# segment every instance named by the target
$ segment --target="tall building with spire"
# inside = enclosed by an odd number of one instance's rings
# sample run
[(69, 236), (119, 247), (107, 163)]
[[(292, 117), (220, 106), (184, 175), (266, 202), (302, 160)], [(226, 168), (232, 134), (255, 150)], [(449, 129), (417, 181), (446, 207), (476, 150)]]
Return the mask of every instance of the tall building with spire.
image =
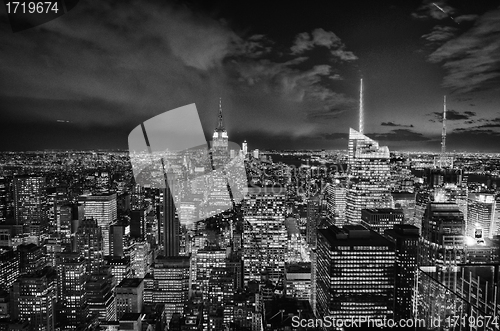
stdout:
[(348, 187), (346, 194), (346, 219), (348, 223), (360, 223), (361, 219), (361, 209), (374, 208), (390, 208), (391, 204), (391, 195), (389, 191), (390, 179), (390, 169), (389, 162), (390, 156), (388, 146), (379, 146), (379, 143), (351, 128), (349, 135), (348, 155), (349, 175)]
[(222, 109), (221, 97), (219, 103), (219, 108), (217, 124), (213, 134), (211, 147), (212, 157), (212, 165), (214, 169), (218, 168), (223, 165), (227, 162), (229, 153), (228, 148), (228, 135), (224, 125)]

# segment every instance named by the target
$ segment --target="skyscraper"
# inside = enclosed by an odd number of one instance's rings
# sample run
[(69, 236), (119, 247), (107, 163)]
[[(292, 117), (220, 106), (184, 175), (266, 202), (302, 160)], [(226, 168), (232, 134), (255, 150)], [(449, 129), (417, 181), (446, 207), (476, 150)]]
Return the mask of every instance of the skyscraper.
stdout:
[(97, 224), (101, 228), (103, 240), (103, 251), (104, 255), (110, 255), (109, 236), (109, 230), (110, 226), (117, 218), (117, 198), (116, 193), (105, 193), (90, 195), (84, 195), (79, 197), (79, 201), (84, 205), (84, 218), (91, 218), (97, 220)]
[(11, 301), (17, 303), (13, 306), (13, 319), (18, 319), (22, 321), (29, 321), (31, 328), (44, 331), (55, 331), (55, 325), (57, 286), (57, 274), (56, 270), (50, 267), (46, 267), (32, 273), (21, 275), (13, 285), (11, 296)]
[(175, 176), (173, 172), (169, 171), (166, 175), (168, 183), (162, 190), (160, 197), (161, 201), (158, 207), (160, 224), (159, 228), (161, 233), (160, 237), (163, 248), (163, 255), (167, 257), (174, 256), (178, 256), (180, 251), (180, 223), (176, 213), (176, 209), (174, 201), (174, 196)]
[(57, 260), (58, 280), (58, 295), (59, 313), (58, 320), (65, 330), (76, 329), (81, 325), (87, 323), (88, 312), (87, 294), (85, 288), (86, 276), (85, 267), (85, 263), (82, 257), (78, 253), (64, 252), (59, 255)]
[(392, 229), (395, 225), (403, 223), (404, 217), (403, 211), (401, 209), (381, 208), (373, 208), (369, 209), (361, 209), (361, 224), (372, 229), (381, 234), (383, 234), (386, 229)]
[(463, 214), (455, 203), (437, 202), (430, 202), (427, 207), (422, 224), (421, 235), (422, 242), (420, 256), (420, 265), (436, 267), (440, 269), (447, 265), (455, 265), (461, 262), (463, 258), (465, 224)]
[(469, 193), (467, 208), (466, 235), (474, 238), (479, 235), (485, 238), (492, 238), (496, 230), (496, 203), (494, 194), (482, 193)]
[(318, 234), (316, 282), (316, 310), (320, 317), (330, 316), (336, 319), (350, 319), (354, 317), (388, 318), (393, 316), (394, 284), (394, 267), (395, 259), (394, 244), (376, 232), (359, 225), (347, 225), (342, 228), (333, 225), (328, 228), (318, 230)]
[(390, 156), (387, 146), (379, 146), (378, 142), (371, 139), (351, 128), (349, 135), (348, 157), (349, 173), (349, 177), (348, 188), (346, 194), (346, 216), (347, 222), (355, 224), (361, 222), (361, 209), (372, 208), (391, 208), (391, 196), (389, 192), (390, 174), (389, 160)]
[(267, 274), (271, 280), (277, 281), (284, 273), (285, 257), (285, 253), (287, 242), (287, 233), (285, 225), (285, 194), (279, 187), (251, 187), (243, 204), (244, 216), (243, 247), (244, 275), (245, 283), (251, 280), (261, 281), (263, 278), (263, 273)]
[(23, 232), (37, 235), (40, 234), (41, 229), (44, 228), (47, 216), (46, 213), (46, 184), (45, 177), (29, 176), (20, 176), (14, 178), (13, 182), (14, 200), (14, 216), (16, 224), (23, 226)]
[(385, 230), (385, 236), (394, 243), (396, 256), (395, 273), (395, 318), (401, 319), (406, 318), (406, 319), (414, 317), (415, 301), (415, 291), (417, 276), (417, 262), (418, 254), (419, 228), (408, 224), (400, 224), (393, 227), (395, 228)]
[(112, 274), (110, 267), (101, 265), (96, 269), (91, 272), (86, 282), (85, 287), (87, 302), (89, 309), (89, 314), (92, 316), (96, 316), (100, 322), (107, 321), (112, 321), (116, 320), (116, 312), (115, 299), (113, 290), (116, 284), (116, 280)]
[(213, 166), (214, 169), (218, 168), (222, 166), (227, 162), (229, 154), (228, 147), (228, 135), (224, 125), (223, 117), (222, 112), (222, 102), (220, 98), (219, 103), (219, 110), (217, 124), (212, 137), (212, 143), (211, 147)]

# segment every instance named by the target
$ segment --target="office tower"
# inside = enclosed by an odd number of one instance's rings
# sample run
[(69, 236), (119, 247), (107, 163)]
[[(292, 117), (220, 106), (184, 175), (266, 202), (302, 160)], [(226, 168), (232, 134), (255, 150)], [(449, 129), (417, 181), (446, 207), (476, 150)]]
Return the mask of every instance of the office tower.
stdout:
[(110, 239), (110, 256), (119, 257), (124, 257), (124, 247), (127, 247), (126, 229), (126, 225), (121, 223), (115, 223), (110, 226), (110, 233), (109, 231)]
[(0, 176), (0, 224), (5, 223), (9, 217), (12, 217), (11, 190), (11, 186), (12, 184), (11, 179), (5, 176)]
[(159, 227), (160, 231), (161, 244), (163, 245), (163, 256), (178, 256), (180, 251), (180, 223), (176, 213), (176, 209), (174, 201), (175, 174), (169, 170), (166, 175), (166, 180), (168, 182), (165, 188), (161, 190), (160, 203), (158, 206), (158, 210), (160, 223)]
[(333, 224), (339, 226), (344, 226), (346, 219), (345, 211), (346, 213), (346, 189), (340, 182), (329, 184), (325, 189), (325, 197), (327, 205), (328, 215), (329, 218), (332, 219)]
[(86, 272), (90, 273), (95, 268), (103, 263), (103, 247), (102, 228), (98, 225), (98, 221), (94, 219), (83, 219), (75, 236), (75, 251), (80, 253), (80, 255), (84, 258), (86, 266)]
[(496, 210), (495, 194), (481, 193), (469, 193), (468, 200), (466, 227), (466, 235), (475, 238), (492, 238), (496, 229), (496, 216), (495, 218)]
[(255, 159), (259, 159), (259, 149), (254, 149), (253, 152), (253, 158)]
[(207, 329), (213, 329), (219, 318), (229, 325), (233, 318), (232, 300), (235, 289), (235, 280), (236, 276), (228, 264), (228, 255), (226, 250), (214, 248), (205, 248), (197, 251), (196, 260), (196, 284), (202, 292), (203, 301), (205, 304), (205, 308), (203, 312), (204, 320), (204, 327)]
[(0, 289), (9, 290), (12, 285), (18, 277), (20, 273), (19, 262), (19, 258), (15, 251), (11, 249), (0, 249)]
[(23, 232), (35, 235), (39, 235), (42, 229), (46, 228), (47, 215), (46, 212), (46, 186), (45, 177), (27, 176), (20, 176), (18, 177), (14, 177), (13, 183), (14, 201), (14, 216), (16, 224), (23, 226)]
[(395, 287), (394, 314), (396, 319), (409, 319), (415, 317), (414, 312), (416, 305), (416, 297), (415, 297), (417, 274), (417, 265), (419, 234), (419, 229), (413, 225), (405, 224), (394, 225), (394, 228), (385, 230), (385, 237), (392, 241), (395, 247), (396, 258), (395, 269)]
[(211, 151), (212, 155), (213, 168), (216, 169), (221, 167), (225, 165), (229, 158), (228, 143), (228, 135), (223, 122), (222, 110), (221, 99), (219, 101), (219, 108), (217, 124), (212, 137)]
[(45, 254), (42, 246), (38, 246), (32, 243), (28, 244), (22, 244), (17, 247), (17, 253), (19, 257), (19, 261), (20, 273), (29, 273), (34, 271), (45, 266)]
[(58, 320), (65, 330), (76, 329), (83, 324), (87, 323), (88, 313), (87, 294), (85, 290), (85, 284), (87, 276), (85, 269), (85, 261), (78, 253), (64, 252), (59, 254), (57, 260), (58, 282)]
[(404, 192), (392, 192), (392, 198), (394, 203), (393, 208), (402, 210), (404, 215), (404, 221), (406, 224), (410, 224), (414, 225), (415, 223), (416, 193)]
[(118, 285), (115, 290), (116, 296), (116, 307), (117, 317), (118, 321), (125, 313), (141, 313), (142, 311), (143, 300), (144, 290), (144, 283), (143, 278), (126, 278), (121, 281)]
[(11, 302), (17, 303), (12, 306), (12, 318), (22, 321), (28, 321), (32, 330), (55, 331), (55, 323), (57, 288), (57, 274), (56, 270), (50, 267), (46, 267), (33, 273), (21, 275), (13, 285), (11, 293)]
[(284, 276), (285, 294), (286, 296), (298, 300), (310, 301), (311, 285), (311, 263), (307, 262), (301, 262), (299, 263), (293, 263), (285, 265), (285, 278)]
[(130, 234), (132, 238), (139, 239), (145, 239), (146, 233), (146, 224), (145, 211), (141, 209), (142, 210), (132, 210), (131, 212), (130, 227)]
[(183, 313), (185, 303), (188, 301), (190, 285), (191, 263), (191, 256), (182, 256), (168, 257), (158, 256), (155, 260), (152, 266), (152, 274), (145, 275), (144, 284), (144, 303), (155, 304), (160, 303), (165, 305), (165, 310), (168, 322), (171, 318), (172, 314), (177, 313)]
[(144, 242), (135, 242), (132, 246), (130, 252), (132, 276), (138, 278), (144, 278), (149, 271), (149, 267), (151, 263), (151, 257), (152, 253), (150, 249), (150, 246), (148, 242), (142, 241)]
[(318, 230), (316, 285), (317, 297), (316, 307), (319, 317), (331, 316), (336, 319), (349, 319), (359, 317), (388, 318), (393, 316), (394, 284), (394, 269), (395, 259), (394, 244), (376, 232), (359, 225), (347, 225), (342, 228), (334, 226)]
[(355, 224), (361, 222), (361, 209), (372, 208), (389, 208), (391, 205), (391, 196), (389, 192), (390, 173), (389, 160), (390, 156), (387, 146), (379, 146), (378, 142), (371, 139), (351, 128), (349, 135), (348, 157), (349, 173), (349, 180), (346, 195), (346, 222)]
[(89, 219), (91, 218), (97, 220), (97, 225), (101, 228), (103, 240), (103, 255), (110, 255), (109, 240), (109, 227), (117, 218), (117, 198), (116, 193), (99, 193), (101, 194), (86, 195), (80, 196), (78, 200), (83, 205), (85, 218)]
[(447, 265), (455, 265), (461, 262), (463, 256), (465, 225), (463, 214), (456, 204), (444, 202), (429, 202), (425, 213), (421, 231), (422, 249), (420, 253), (420, 265), (425, 266), (435, 266), (439, 269)]
[(72, 232), (73, 211), (74, 205), (67, 203), (59, 203), (56, 207), (56, 224), (57, 232), (63, 237), (69, 238)]
[(380, 208), (374, 208), (370, 209), (361, 209), (361, 224), (374, 230), (380, 234), (383, 234), (385, 230), (390, 229), (394, 226), (398, 224), (402, 224), (404, 220), (404, 215), (402, 209)]
[(321, 217), (321, 213), (322, 201), (320, 196), (317, 195), (307, 200), (307, 204), (306, 237), (306, 242), (312, 247), (316, 247), (317, 238), (316, 235), (316, 231), (320, 222)]
[(244, 212), (243, 247), (244, 275), (245, 284), (250, 280), (263, 281), (263, 273), (267, 274), (268, 278), (273, 281), (277, 281), (284, 273), (285, 253), (287, 242), (287, 234), (285, 226), (285, 193), (279, 187), (252, 187), (248, 189), (247, 197), (244, 201), (242, 207)]
[(111, 321), (116, 320), (116, 311), (115, 298), (113, 290), (116, 285), (116, 281), (111, 272), (111, 268), (107, 266), (99, 266), (90, 273), (85, 285), (85, 289), (87, 297), (87, 302), (90, 316), (97, 316), (98, 322)]
[(116, 280), (116, 284), (119, 284), (123, 279), (131, 277), (131, 261), (130, 256), (121, 257), (107, 256), (103, 258), (105, 265), (110, 267), (112, 273)]

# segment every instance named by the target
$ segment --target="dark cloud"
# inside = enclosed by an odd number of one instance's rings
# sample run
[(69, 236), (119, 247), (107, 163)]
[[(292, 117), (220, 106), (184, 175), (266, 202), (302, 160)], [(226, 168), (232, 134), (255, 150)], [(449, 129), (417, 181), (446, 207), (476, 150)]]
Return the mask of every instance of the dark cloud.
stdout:
[[(471, 111), (460, 112), (455, 110), (449, 109), (448, 109), (446, 113), (446, 119), (449, 120), (468, 120), (472, 117), (476, 116), (476, 113)], [(433, 122), (437, 121), (441, 122), (443, 117), (443, 113), (439, 112), (434, 112), (430, 114), (436, 118), (429, 121)]]
[(474, 21), (480, 16), (473, 14), (469, 14), (467, 15), (463, 15), (456, 17), (455, 16), (455, 21), (460, 24), (461, 23)]
[(440, 63), (446, 72), (442, 85), (453, 90), (457, 93), (465, 93), (478, 90), (497, 88), (500, 81), (500, 8), (486, 13), (477, 19), (473, 27), (461, 35), (448, 41), (431, 54), (428, 59), (431, 63)]
[(404, 127), (413, 128), (414, 126), (412, 124), (408, 125), (401, 124), (397, 124), (393, 122), (389, 121), (390, 122), (382, 122), (381, 125), (382, 126), (400, 127)]
[(383, 141), (427, 141), (432, 140), (420, 133), (407, 129), (396, 129), (386, 133), (379, 133), (369, 134), (368, 136), (373, 139)]

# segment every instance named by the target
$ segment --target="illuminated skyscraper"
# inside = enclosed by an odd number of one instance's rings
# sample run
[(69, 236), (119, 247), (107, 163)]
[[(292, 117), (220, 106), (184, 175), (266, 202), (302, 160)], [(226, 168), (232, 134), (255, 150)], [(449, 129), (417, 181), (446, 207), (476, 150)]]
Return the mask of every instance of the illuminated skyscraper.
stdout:
[(29, 321), (30, 325), (33, 330), (50, 331), (55, 331), (55, 324), (57, 288), (57, 274), (56, 270), (50, 267), (49, 267), (27, 274), (20, 276), (13, 286), (11, 294), (11, 301), (17, 303), (12, 306), (13, 315), (13, 319), (18, 319), (22, 321)]
[(245, 283), (251, 280), (261, 281), (263, 272), (268, 274), (269, 278), (275, 281), (284, 273), (285, 257), (285, 252), (287, 244), (287, 233), (285, 225), (285, 194), (279, 187), (251, 187), (243, 204), (244, 216), (243, 247), (244, 275)]
[(325, 196), (327, 205), (328, 215), (332, 220), (333, 224), (340, 226), (344, 226), (346, 218), (345, 214), (346, 210), (346, 188), (340, 183), (329, 184), (325, 189)]
[(168, 257), (171, 256), (178, 256), (180, 251), (180, 223), (176, 213), (176, 209), (174, 201), (174, 195), (175, 177), (174, 173), (169, 171), (166, 176), (168, 183), (165, 188), (161, 190), (160, 202), (158, 209), (160, 224), (159, 228), (160, 232), (161, 243), (163, 246), (163, 255)]
[(494, 194), (482, 193), (470, 193), (468, 197), (468, 202), (466, 228), (466, 235), (475, 238), (476, 236), (486, 238), (492, 238), (495, 233), (496, 227), (496, 203)]
[(213, 134), (211, 147), (213, 166), (214, 168), (218, 168), (224, 165), (227, 161), (229, 157), (228, 144), (228, 135), (224, 125), (224, 121), (223, 120), (221, 98), (219, 101), (219, 110), (217, 124), (216, 128)]
[(116, 314), (115, 299), (113, 289), (115, 288), (116, 282), (114, 277), (111, 272), (111, 268), (106, 266), (101, 266), (93, 271), (89, 275), (85, 284), (85, 288), (89, 313), (92, 316), (96, 316), (100, 322), (107, 321), (112, 321), (116, 320)]
[(46, 211), (46, 182), (44, 177), (28, 176), (20, 176), (14, 178), (13, 182), (14, 200), (14, 214), (16, 225), (23, 225), (23, 232), (38, 235), (45, 226), (47, 218)]
[(391, 208), (391, 196), (389, 192), (390, 175), (389, 158), (389, 149), (385, 146), (379, 146), (378, 142), (371, 139), (351, 128), (349, 136), (348, 156), (349, 174), (349, 179), (348, 188), (346, 194), (346, 216), (347, 222), (355, 224), (361, 222), (361, 209), (372, 208)]
[(416, 300), (415, 291), (417, 276), (417, 264), (419, 236), (419, 229), (412, 225), (404, 224), (395, 225), (393, 229), (385, 230), (385, 236), (393, 242), (395, 246), (396, 259), (395, 270), (395, 317), (399, 319), (416, 317), (413, 314)]
[(395, 225), (402, 224), (404, 219), (404, 215), (402, 209), (380, 208), (374, 208), (370, 209), (361, 209), (361, 224), (372, 229), (381, 234), (383, 234), (386, 229), (392, 229)]
[(144, 284), (144, 303), (158, 303), (165, 304), (165, 310), (168, 322), (174, 313), (183, 313), (185, 304), (188, 300), (189, 296), (191, 267), (191, 256), (182, 256), (168, 257), (158, 256), (155, 260), (152, 266), (152, 274), (145, 275)]
[(116, 305), (117, 319), (119, 319), (126, 313), (141, 313), (142, 309), (143, 302), (144, 288), (144, 282), (142, 278), (127, 278), (122, 280), (116, 288)]
[(98, 225), (97, 220), (91, 219), (84, 219), (79, 227), (75, 237), (75, 251), (79, 253), (84, 259), (86, 267), (86, 272), (90, 273), (94, 269), (98, 267), (103, 261), (103, 247), (102, 228)]
[(463, 257), (464, 241), (465, 225), (463, 213), (459, 209), (457, 205), (453, 203), (439, 202), (430, 202), (427, 207), (422, 224), (421, 233), (421, 238), (422, 242), (420, 256), (420, 265), (442, 268), (447, 265), (455, 265), (461, 262)]
[(87, 294), (85, 288), (86, 276), (84, 259), (77, 253), (69, 253), (64, 252), (59, 255), (57, 260), (58, 280), (58, 320), (65, 330), (76, 329), (81, 325), (88, 323), (87, 319), (89, 310), (88, 311)]
[(79, 196), (79, 201), (84, 205), (84, 217), (88, 219), (91, 218), (97, 220), (97, 223), (101, 228), (103, 240), (103, 251), (104, 255), (110, 255), (109, 234), (110, 225), (117, 219), (117, 198), (116, 193), (103, 193), (101, 194)]
[(393, 316), (394, 304), (394, 271), (395, 259), (394, 244), (379, 234), (360, 225), (347, 225), (342, 228), (334, 226), (318, 230), (317, 262), (316, 279), (316, 309), (319, 317), (331, 316), (336, 319), (349, 319), (359, 317), (388, 318)]

